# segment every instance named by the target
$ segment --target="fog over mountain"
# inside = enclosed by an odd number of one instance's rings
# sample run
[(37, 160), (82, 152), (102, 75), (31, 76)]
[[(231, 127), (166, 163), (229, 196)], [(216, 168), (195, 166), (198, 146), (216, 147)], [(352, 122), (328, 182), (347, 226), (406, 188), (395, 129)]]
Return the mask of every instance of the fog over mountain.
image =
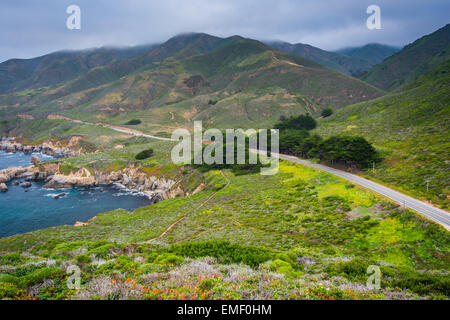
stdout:
[(373, 3), (369, 1), (337, 0), (318, 1), (308, 0), (299, 1), (293, 0), (270, 1), (266, 0), (248, 0), (210, 1), (202, 0), (184, 1), (178, 0), (156, 1), (80, 0), (75, 3), (81, 8), (81, 30), (70, 30), (66, 29), (67, 8), (73, 1), (48, 1), (3, 0), (0, 4), (0, 62), (12, 58), (30, 58), (65, 49), (82, 49), (107, 45), (133, 45), (153, 43), (161, 43), (172, 36), (184, 32), (203, 32), (226, 38), (235, 34), (259, 40), (279, 40), (294, 43), (305, 43), (326, 50), (335, 50), (351, 46), (360, 46), (370, 43), (380, 43), (401, 47), (424, 35), (432, 32), (448, 22), (449, 2), (444, 0), (422, 1), (377, 1), (381, 9), (382, 30), (368, 30), (366, 26), (367, 7)]

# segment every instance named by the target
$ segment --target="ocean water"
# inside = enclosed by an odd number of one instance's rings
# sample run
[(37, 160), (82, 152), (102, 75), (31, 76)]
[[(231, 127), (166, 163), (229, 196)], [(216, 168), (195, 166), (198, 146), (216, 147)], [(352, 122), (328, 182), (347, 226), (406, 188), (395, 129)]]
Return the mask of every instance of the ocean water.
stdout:
[[(20, 185), (14, 186), (12, 181), (7, 184), (9, 191), (0, 193), (0, 237), (3, 237), (59, 225), (72, 225), (77, 221), (85, 221), (100, 213), (122, 208), (129, 211), (150, 204), (149, 199), (141, 194), (132, 193), (118, 186), (103, 186), (87, 188), (79, 188), (52, 190), (42, 188), (43, 182), (32, 182), (32, 187), (26, 192)], [(21, 165), (28, 166), (32, 155), (25, 155), (21, 153), (9, 154), (0, 151), (0, 170), (7, 167)], [(58, 199), (53, 196), (66, 192), (67, 195)], [(46, 159), (42, 155), (38, 155), (42, 160)]]
[(0, 150), (0, 170), (5, 169), (9, 167), (20, 166), (26, 167), (31, 165), (31, 159), (33, 155), (37, 155), (41, 161), (51, 160), (54, 159), (50, 156), (41, 153), (25, 154), (20, 152), (16, 153), (7, 153), (3, 151)]

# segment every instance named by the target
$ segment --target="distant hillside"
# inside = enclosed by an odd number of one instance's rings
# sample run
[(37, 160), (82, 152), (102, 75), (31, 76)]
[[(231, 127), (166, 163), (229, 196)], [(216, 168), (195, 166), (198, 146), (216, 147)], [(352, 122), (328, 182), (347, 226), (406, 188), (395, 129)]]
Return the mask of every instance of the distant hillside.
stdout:
[(342, 54), (352, 57), (363, 59), (369, 61), (374, 65), (378, 64), (388, 57), (401, 50), (401, 48), (376, 43), (372, 43), (363, 46), (357, 47), (351, 47), (338, 50), (335, 52)]
[(324, 108), (330, 106), (336, 108), (381, 96), (381, 91), (361, 81), (329, 69), (313, 61), (274, 50), (261, 42), (236, 36), (224, 39), (202, 34), (187, 34), (172, 38), (165, 43), (139, 56), (91, 69), (76, 78), (51, 89), (44, 88), (0, 96), (0, 116), (13, 120), (19, 114), (28, 114), (39, 120), (56, 113), (74, 118), (123, 124), (134, 118), (142, 119), (142, 123), (137, 127), (148, 132), (167, 133), (180, 126), (189, 126), (192, 120), (204, 120), (207, 125), (234, 127), (269, 127), (282, 115), (309, 113), (317, 115)]
[(267, 42), (267, 45), (278, 50), (294, 55), (313, 60), (327, 67), (348, 75), (356, 76), (370, 69), (375, 63), (369, 61), (369, 60), (358, 57), (354, 57), (334, 52), (327, 51), (305, 44), (297, 43), (299, 44), (292, 44), (285, 42)]
[(425, 73), (433, 69), (438, 65), (450, 58), (450, 23), (444, 27), (431, 34), (427, 35), (404, 47), (402, 50), (388, 58), (380, 64), (371, 69), (362, 79), (375, 86), (384, 90), (392, 90), (406, 83), (413, 81), (420, 75)]
[[(448, 164), (450, 157), (450, 99), (450, 59), (401, 89), (380, 98), (345, 107), (338, 110), (330, 117), (321, 121), (318, 131), (325, 136), (341, 133), (364, 136), (384, 152), (386, 159), (376, 172), (367, 172), (373, 177), (401, 188), (421, 197), (441, 204), (448, 207), (450, 191), (450, 168)], [(427, 179), (429, 183), (429, 190), (427, 193)]]
[(0, 64), (0, 94), (9, 93), (28, 89), (32, 89), (59, 84), (72, 79), (89, 70), (94, 68), (140, 55), (156, 46), (157, 45), (144, 45), (135, 47), (123, 48), (107, 47), (77, 51), (62, 51), (53, 53), (39, 57), (30, 59), (10, 59)]

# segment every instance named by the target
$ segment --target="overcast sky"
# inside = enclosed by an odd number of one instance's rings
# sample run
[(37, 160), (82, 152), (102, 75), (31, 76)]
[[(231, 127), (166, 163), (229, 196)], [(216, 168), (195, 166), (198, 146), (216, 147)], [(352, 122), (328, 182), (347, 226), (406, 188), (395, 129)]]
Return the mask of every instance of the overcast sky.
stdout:
[[(296, 43), (300, 42), (310, 44), (328, 50), (334, 50), (344, 47), (361, 45), (373, 42), (402, 46), (449, 23), (450, 1), (445, 0), (293, 0), (91, 0), (0, 0), (0, 62), (12, 58), (29, 58), (64, 49), (80, 49), (110, 45), (130, 45), (154, 43), (160, 43), (177, 34), (187, 32), (203, 32), (218, 36), (226, 36), (239, 35), (260, 40), (280, 40)], [(382, 30), (368, 30), (366, 26), (367, 15), (366, 10), (370, 4), (380, 5)], [(67, 15), (66, 8), (73, 3), (81, 8), (81, 30), (68, 30), (66, 26)]]

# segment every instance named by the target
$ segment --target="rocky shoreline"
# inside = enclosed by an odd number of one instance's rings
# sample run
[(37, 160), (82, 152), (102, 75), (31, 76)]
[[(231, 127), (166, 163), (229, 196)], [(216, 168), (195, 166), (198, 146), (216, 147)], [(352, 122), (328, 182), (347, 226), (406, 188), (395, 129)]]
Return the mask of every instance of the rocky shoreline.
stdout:
[(42, 153), (56, 158), (73, 157), (80, 156), (82, 153), (81, 149), (79, 150), (73, 150), (69, 148), (70, 145), (74, 143), (75, 137), (68, 143), (68, 147), (60, 147), (55, 144), (51, 142), (45, 142), (41, 144), (37, 145), (28, 145), (17, 142), (15, 138), (1, 137), (0, 140), (0, 150), (10, 153), (22, 152), (26, 154), (35, 153)]
[(118, 184), (131, 191), (142, 193), (150, 199), (151, 203), (155, 203), (167, 199), (184, 195), (184, 191), (178, 186), (174, 180), (152, 176), (148, 176), (136, 167), (128, 167), (122, 170), (105, 173), (100, 171), (92, 172), (83, 167), (77, 171), (67, 174), (63, 174), (60, 169), (60, 164), (56, 163), (37, 163), (28, 167), (12, 167), (0, 171), (0, 191), (4, 192), (8, 190), (6, 183), (15, 180), (22, 180), (21, 186), (26, 188), (25, 183), (36, 181), (44, 182), (44, 188), (51, 189), (58, 189), (78, 187), (91, 187), (101, 185), (105, 185)]
[[(11, 167), (0, 171), (0, 192), (7, 192), (8, 188), (6, 184), (14, 180), (13, 185), (21, 185), (26, 193), (33, 183), (39, 181), (44, 183), (44, 188), (51, 189), (58, 189), (80, 187), (91, 187), (101, 185), (117, 185), (131, 192), (143, 194), (149, 199), (152, 204), (163, 200), (187, 195), (176, 181), (162, 177), (148, 176), (145, 172), (140, 171), (138, 167), (132, 166), (117, 171), (107, 172), (98, 171), (92, 172), (85, 168), (65, 174), (61, 171), (61, 163), (51, 162), (41, 162), (37, 156), (33, 155), (31, 161), (33, 165), (26, 167)], [(0, 150), (13, 153), (19, 152), (30, 153), (42, 153), (56, 158), (73, 157), (82, 155), (81, 149), (75, 151), (65, 147), (57, 146), (49, 141), (36, 146), (24, 145), (15, 141), (15, 138), (0, 138)], [(79, 227), (84, 226), (97, 217), (94, 217), (85, 222), (81, 222), (77, 221), (74, 226)], [(77, 141), (71, 141), (66, 145), (73, 148)], [(61, 193), (53, 197), (57, 199), (65, 196), (65, 193)]]

